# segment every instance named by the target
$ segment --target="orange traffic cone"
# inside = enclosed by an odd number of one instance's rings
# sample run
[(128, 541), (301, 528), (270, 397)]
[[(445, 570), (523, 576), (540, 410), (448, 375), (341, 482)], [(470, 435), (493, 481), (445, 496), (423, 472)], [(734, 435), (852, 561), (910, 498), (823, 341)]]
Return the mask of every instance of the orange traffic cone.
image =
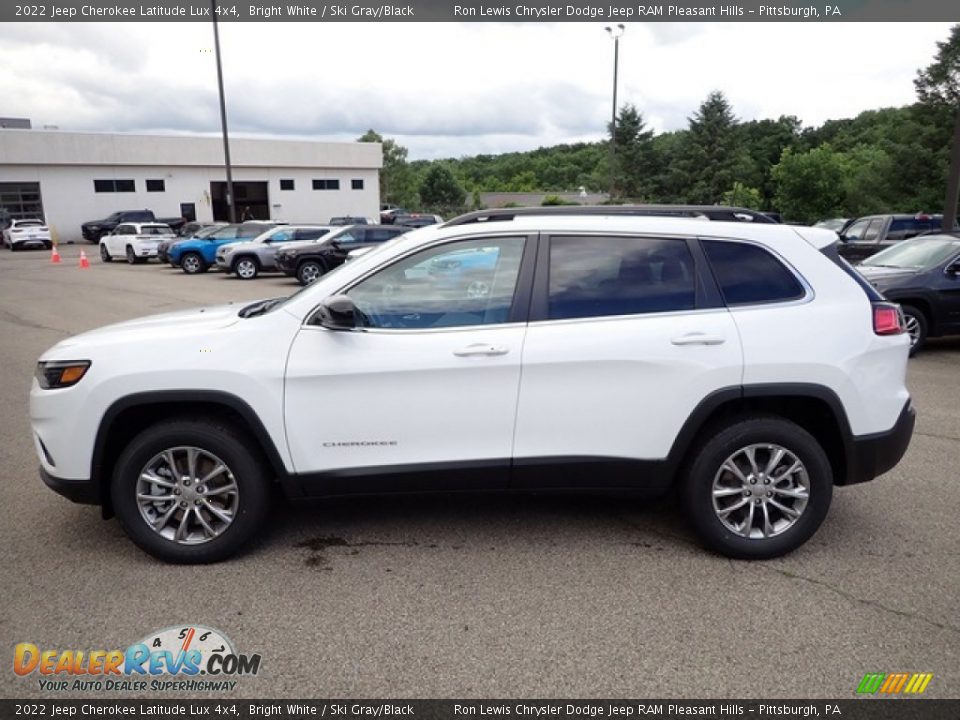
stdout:
[(56, 245), (53, 245), (51, 249), (51, 258), (50, 262), (53, 264), (58, 264), (61, 262), (61, 258), (58, 252), (58, 249)]
[(89, 269), (90, 265), (89, 261), (84, 251), (81, 250), (79, 262), (79, 267), (82, 269)]

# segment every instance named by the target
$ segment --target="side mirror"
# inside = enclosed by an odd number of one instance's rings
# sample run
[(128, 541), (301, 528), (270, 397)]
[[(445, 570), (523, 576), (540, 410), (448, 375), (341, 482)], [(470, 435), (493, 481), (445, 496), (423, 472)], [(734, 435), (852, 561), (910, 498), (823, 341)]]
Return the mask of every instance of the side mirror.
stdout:
[(960, 261), (958, 261), (953, 263), (946, 268), (946, 272), (948, 275), (955, 276), (960, 275)]
[(356, 308), (352, 299), (346, 295), (335, 295), (324, 299), (320, 305), (317, 316), (320, 326), (332, 330), (353, 330), (356, 326)]

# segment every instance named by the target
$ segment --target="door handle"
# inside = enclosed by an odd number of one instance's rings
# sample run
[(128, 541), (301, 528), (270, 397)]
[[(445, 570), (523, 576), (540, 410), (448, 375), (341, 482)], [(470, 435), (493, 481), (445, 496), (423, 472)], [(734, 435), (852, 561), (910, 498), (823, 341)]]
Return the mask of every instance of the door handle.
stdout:
[(671, 343), (678, 346), (699, 345), (719, 345), (725, 343), (725, 338), (721, 336), (696, 332), (672, 338)]
[(487, 356), (497, 356), (506, 354), (510, 351), (506, 346), (494, 345), (486, 343), (475, 343), (460, 349), (452, 351), (454, 355), (460, 357)]

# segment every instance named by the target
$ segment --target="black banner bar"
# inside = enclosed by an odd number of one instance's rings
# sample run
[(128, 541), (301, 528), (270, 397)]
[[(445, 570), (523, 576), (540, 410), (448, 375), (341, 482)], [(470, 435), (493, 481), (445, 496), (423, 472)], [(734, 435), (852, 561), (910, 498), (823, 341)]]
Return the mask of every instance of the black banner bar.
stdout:
[(0, 21), (5, 22), (193, 22), (210, 21), (214, 12), (220, 22), (449, 22), (568, 22), (587, 21), (610, 22), (772, 22), (957, 21), (955, 4), (941, 0), (916, 0), (892, 2), (885, 0), (739, 0), (649, 2), (618, 0), (532, 0), (520, 3), (509, 0), (346, 0), (331, 2), (327, 0), (253, 1), (218, 0), (215, 9), (204, 0), (57, 0), (30, 3), (15, 0), (0, 3)]
[(195, 720), (199, 718), (294, 720), (321, 718), (325, 720), (403, 720), (407, 718), (426, 720), (448, 720), (508, 718), (512, 720), (548, 720), (645, 719), (668, 720), (696, 718), (731, 719), (838, 718), (844, 720), (957, 720), (960, 716), (960, 700), (887, 699), (801, 700), (410, 700), (269, 700), (245, 699), (196, 700), (182, 699), (144, 700), (0, 700), (0, 716), (3, 720), (19, 718), (96, 718), (104, 720), (149, 719)]

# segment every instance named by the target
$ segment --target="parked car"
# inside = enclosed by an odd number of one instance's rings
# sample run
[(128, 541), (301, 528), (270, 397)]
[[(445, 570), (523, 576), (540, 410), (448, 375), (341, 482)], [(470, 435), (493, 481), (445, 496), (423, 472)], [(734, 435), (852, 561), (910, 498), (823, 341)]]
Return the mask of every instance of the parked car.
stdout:
[(885, 297), (900, 304), (906, 319), (906, 327), (911, 339), (911, 356), (924, 346), (928, 337), (935, 337), (960, 334), (960, 232), (927, 235), (906, 240), (876, 254), (856, 267)]
[(7, 227), (3, 229), (0, 239), (12, 251), (30, 248), (52, 249), (51, 233), (47, 225), (41, 219), (12, 219)]
[(166, 250), (166, 255), (170, 264), (175, 267), (180, 267), (186, 275), (203, 273), (216, 264), (216, 252), (219, 247), (228, 243), (251, 240), (278, 224), (266, 221), (248, 221), (240, 224), (224, 226), (206, 235), (178, 241), (170, 245)]
[(101, 220), (90, 221), (82, 224), (81, 228), (84, 239), (92, 243), (98, 243), (101, 237), (112, 232), (121, 223), (159, 223), (168, 225), (175, 231), (185, 224), (183, 217), (167, 218), (157, 218), (151, 210), (145, 209), (143, 210), (119, 211)]
[(827, 229), (839, 233), (851, 222), (851, 218), (834, 218), (822, 220), (814, 224), (813, 227)]
[(360, 225), (373, 224), (369, 218), (358, 216), (337, 216), (330, 219), (328, 225), (333, 226)]
[(102, 262), (110, 262), (114, 259), (124, 257), (128, 263), (132, 264), (146, 261), (158, 257), (158, 249), (161, 242), (176, 237), (174, 232), (169, 226), (158, 223), (123, 223), (115, 228), (111, 234), (101, 237), (99, 244), (99, 251)]
[[(759, 559), (781, 556), (808, 541), (827, 514), (834, 488), (868, 481), (896, 466), (909, 444), (915, 419), (905, 379), (909, 345), (902, 314), (836, 254), (836, 233), (810, 228), (756, 223), (711, 223), (685, 218), (556, 215), (416, 230), (343, 266), (290, 297), (169, 314), (115, 325), (62, 341), (41, 355), (30, 395), (32, 432), (44, 482), (74, 501), (101, 504), (140, 548), (167, 561), (199, 563), (225, 559), (251, 539), (265, 519), (275, 483), (295, 498), (376, 492), (474, 490), (663, 492), (677, 487), (693, 527), (707, 548), (734, 558)], [(474, 253), (485, 259), (469, 284), (418, 271)]]
[(407, 214), (396, 214), (393, 219), (393, 224), (400, 226), (413, 227), (423, 227), (429, 225), (438, 224), (443, 222), (443, 218), (439, 215), (416, 213), (411, 213)]
[(311, 283), (325, 273), (343, 264), (351, 251), (368, 246), (374, 246), (392, 239), (410, 230), (410, 228), (395, 226), (372, 226), (354, 225), (326, 235), (317, 243), (299, 247), (285, 248), (278, 251), (275, 257), (275, 262), (278, 269), (288, 276), (295, 276), (300, 284), (305, 285)]
[(333, 230), (332, 226), (290, 226), (278, 226), (247, 242), (238, 242), (228, 243), (219, 247), (216, 252), (216, 261), (220, 270), (229, 274), (234, 272), (239, 278), (247, 280), (256, 278), (261, 271), (276, 271), (275, 256), (279, 249), (311, 243), (316, 241)]
[(223, 227), (227, 225), (227, 222), (214, 221), (210, 222), (194, 221), (185, 223), (176, 233), (179, 237), (186, 238), (193, 237), (205, 229)]
[(927, 232), (941, 230), (942, 215), (930, 215), (919, 213), (914, 215), (904, 214), (894, 214), (874, 215), (857, 218), (838, 233), (844, 242), (839, 246), (839, 253), (850, 262), (857, 263), (886, 248), (901, 241)]
[(394, 218), (398, 215), (404, 215), (409, 214), (409, 211), (394, 204), (385, 203), (380, 205), (380, 224), (393, 224)]
[(161, 262), (170, 264), (168, 252), (170, 247), (175, 244), (190, 239), (197, 239), (206, 237), (227, 226), (225, 223), (218, 223), (200, 229), (193, 232), (193, 234), (184, 236), (178, 236), (168, 240), (162, 240), (158, 246), (158, 256)]

